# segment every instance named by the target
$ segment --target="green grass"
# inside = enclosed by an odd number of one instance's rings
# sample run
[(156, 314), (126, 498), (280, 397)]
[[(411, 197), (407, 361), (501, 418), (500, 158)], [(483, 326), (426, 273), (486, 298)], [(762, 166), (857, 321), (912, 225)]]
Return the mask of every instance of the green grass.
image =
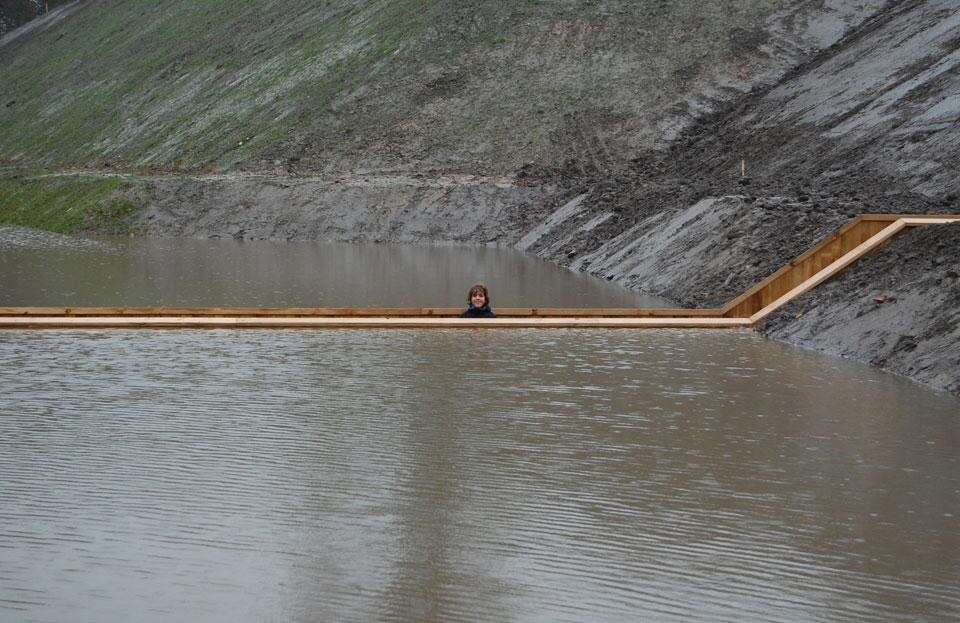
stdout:
[(61, 233), (94, 232), (106, 234), (122, 234), (131, 232), (130, 218), (138, 208), (130, 200), (115, 198), (115, 192), (120, 186), (119, 178), (107, 178), (79, 175), (49, 175), (29, 177), (14, 172), (0, 176), (0, 223), (23, 226)]
[[(384, 144), (437, 145), (426, 158), (459, 162), (466, 156), (461, 146), (490, 145), (480, 158), (508, 169), (533, 154), (567, 154), (567, 146), (547, 141), (553, 128), (565, 129), (565, 111), (616, 111), (643, 124), (675, 71), (697, 58), (705, 68), (725, 68), (730, 25), (750, 24), (789, 0), (723, 0), (710, 10), (694, 0), (644, 4), (641, 10), (628, 0), (524, 0), (514, 3), (464, 3), (459, 0), (325, 0), (311, 4), (289, 0), (121, 0), (85, 3), (52, 27), (0, 48), (0, 162), (35, 163), (43, 168), (95, 166), (96, 160), (109, 161), (115, 170), (133, 170), (142, 166), (197, 171), (262, 166), (268, 160), (301, 157), (317, 170), (383, 162)], [(451, 93), (423, 88), (436, 78), (458, 78)], [(571, 101), (566, 108), (543, 105), (566, 94)], [(518, 138), (530, 133), (541, 137), (533, 148)], [(531, 54), (560, 61), (542, 68)], [(503, 130), (505, 123), (521, 125), (516, 132)]]
[[(430, 7), (437, 1), (389, 0), (368, 3), (330, 2), (312, 6), (281, 0), (256, 1), (210, 0), (202, 3), (129, 0), (89, 5), (71, 16), (70, 20), (26, 42), (26, 48), (6, 58), (0, 53), (0, 82), (11, 95), (0, 102), (0, 155), (22, 162), (87, 166), (98, 156), (124, 165), (167, 164), (179, 159), (185, 166), (203, 167), (213, 162), (225, 167), (254, 154), (265, 142), (246, 140), (263, 132), (274, 139), (298, 127), (295, 113), (277, 121), (280, 112), (302, 109), (322, 111), (342, 93), (376, 76), (405, 42), (414, 40), (429, 22)], [(316, 117), (311, 123), (329, 125)], [(317, 66), (326, 66), (318, 76)]]

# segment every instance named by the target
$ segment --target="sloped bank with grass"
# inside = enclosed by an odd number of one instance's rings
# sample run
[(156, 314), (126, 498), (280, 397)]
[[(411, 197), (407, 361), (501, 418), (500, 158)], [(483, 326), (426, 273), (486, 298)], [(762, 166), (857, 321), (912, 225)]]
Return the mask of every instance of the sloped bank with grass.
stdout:
[(0, 223), (19, 225), (60, 233), (130, 234), (140, 231), (133, 221), (141, 207), (122, 192), (122, 178), (72, 173), (33, 175), (14, 168), (0, 172)]

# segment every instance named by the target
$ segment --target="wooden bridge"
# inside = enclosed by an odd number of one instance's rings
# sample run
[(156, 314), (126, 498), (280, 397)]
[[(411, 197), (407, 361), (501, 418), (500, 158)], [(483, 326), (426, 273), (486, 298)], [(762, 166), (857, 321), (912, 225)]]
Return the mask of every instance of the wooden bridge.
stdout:
[(917, 215), (865, 214), (859, 216), (798, 257), (720, 308), (702, 309), (566, 308), (496, 308), (497, 319), (459, 319), (462, 308), (170, 308), (112, 307), (0, 307), (0, 329), (55, 328), (401, 328), (455, 327), (514, 328), (528, 327), (551, 328), (749, 328), (778, 308), (850, 266), (857, 260), (881, 247), (906, 228), (960, 221), (960, 215)]

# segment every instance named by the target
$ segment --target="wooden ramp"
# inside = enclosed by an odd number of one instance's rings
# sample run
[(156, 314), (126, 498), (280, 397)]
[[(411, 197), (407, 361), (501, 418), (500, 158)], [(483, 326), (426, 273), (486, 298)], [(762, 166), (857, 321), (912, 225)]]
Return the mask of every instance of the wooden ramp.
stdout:
[(722, 307), (724, 317), (749, 317), (754, 324), (782, 306), (847, 268), (861, 258), (883, 247), (895, 236), (907, 228), (956, 222), (960, 222), (960, 215), (914, 215), (862, 214), (783, 267)]
[(558, 308), (496, 308), (498, 317), (491, 319), (462, 319), (458, 317), (463, 308), (171, 308), (113, 307), (0, 307), (0, 329), (77, 328), (457, 328), (749, 328), (777, 309), (853, 264), (858, 259), (882, 247), (894, 236), (909, 227), (960, 222), (960, 215), (908, 215), (866, 214), (860, 216), (721, 308), (710, 309)]

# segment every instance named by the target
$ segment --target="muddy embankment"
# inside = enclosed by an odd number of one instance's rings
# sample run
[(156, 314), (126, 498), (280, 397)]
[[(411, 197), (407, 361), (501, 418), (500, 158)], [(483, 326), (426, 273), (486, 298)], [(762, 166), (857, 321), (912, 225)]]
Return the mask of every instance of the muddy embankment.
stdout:
[[(955, 178), (960, 152), (960, 37), (960, 9), (950, 0), (890, 3), (863, 24), (774, 84), (758, 88), (688, 127), (664, 150), (637, 151), (630, 161), (610, 172), (571, 163), (533, 163), (503, 178), (448, 176), (342, 176), (338, 178), (158, 179), (136, 190), (148, 207), (137, 224), (150, 233), (168, 235), (406, 242), (447, 241), (512, 245), (556, 263), (691, 306), (714, 306), (731, 299), (860, 213), (959, 213), (960, 182)], [(808, 348), (864, 361), (945, 391), (960, 393), (960, 293), (960, 226), (937, 226), (905, 234), (881, 251), (777, 313), (760, 327), (766, 335)]]
[(218, 238), (355, 242), (391, 242), (419, 244), (442, 242), (470, 244), (510, 244), (528, 220), (529, 206), (544, 204), (557, 189), (552, 185), (519, 186), (508, 178), (455, 175), (444, 176), (348, 175), (323, 178), (245, 175), (241, 176), (175, 177), (140, 180), (133, 187), (136, 202), (150, 207), (138, 217), (135, 227), (151, 235)]
[(956, 257), (960, 248), (960, 223), (910, 230), (897, 238), (882, 252), (864, 259), (853, 269), (842, 274), (780, 310), (763, 324), (761, 330), (778, 339), (833, 355), (854, 358), (906, 376), (938, 389), (960, 394), (960, 270)]
[[(696, 307), (724, 303), (860, 213), (960, 213), (960, 98), (960, 6), (946, 0), (924, 2), (894, 3), (836, 45), (800, 67), (771, 88), (758, 91), (689, 129), (666, 155), (641, 158), (630, 172), (583, 187), (575, 206), (557, 212), (549, 232), (541, 231), (527, 249), (554, 261)], [(761, 326), (764, 334), (805, 347), (865, 361), (945, 391), (960, 393), (960, 330), (958, 326), (960, 247), (957, 226), (938, 226), (907, 234), (829, 284), (806, 295)]]

